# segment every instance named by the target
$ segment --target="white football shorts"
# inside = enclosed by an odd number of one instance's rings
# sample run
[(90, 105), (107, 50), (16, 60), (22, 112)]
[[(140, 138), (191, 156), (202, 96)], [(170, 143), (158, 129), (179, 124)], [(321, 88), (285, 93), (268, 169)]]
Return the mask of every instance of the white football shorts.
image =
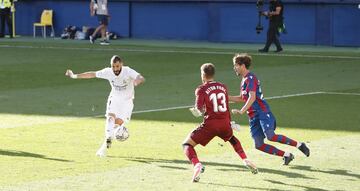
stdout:
[(134, 107), (132, 99), (127, 100), (119, 99), (118, 97), (110, 96), (108, 99), (106, 113), (105, 115), (107, 118), (109, 113), (114, 113), (116, 116), (116, 118), (120, 118), (121, 119), (126, 123), (128, 123), (130, 121), (132, 113), (133, 107)]

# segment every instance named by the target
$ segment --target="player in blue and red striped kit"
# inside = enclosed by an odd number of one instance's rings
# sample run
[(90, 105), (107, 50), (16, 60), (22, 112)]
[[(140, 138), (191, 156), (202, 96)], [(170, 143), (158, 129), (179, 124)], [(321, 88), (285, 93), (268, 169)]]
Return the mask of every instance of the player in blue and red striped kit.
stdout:
[(233, 65), (235, 71), (238, 76), (242, 76), (241, 87), (239, 96), (229, 96), (229, 101), (238, 102), (245, 102), (245, 104), (240, 110), (236, 109), (231, 110), (235, 114), (243, 114), (247, 112), (249, 119), (250, 129), (253, 140), (254, 140), (256, 149), (260, 150), (267, 153), (283, 157), (284, 165), (288, 165), (294, 158), (293, 153), (285, 152), (271, 145), (264, 143), (264, 139), (266, 138), (270, 141), (286, 144), (296, 147), (308, 157), (311, 153), (305, 143), (301, 143), (283, 135), (275, 134), (276, 124), (276, 120), (263, 96), (260, 85), (260, 82), (254, 74), (249, 69), (252, 59), (248, 54), (236, 54), (233, 58)]

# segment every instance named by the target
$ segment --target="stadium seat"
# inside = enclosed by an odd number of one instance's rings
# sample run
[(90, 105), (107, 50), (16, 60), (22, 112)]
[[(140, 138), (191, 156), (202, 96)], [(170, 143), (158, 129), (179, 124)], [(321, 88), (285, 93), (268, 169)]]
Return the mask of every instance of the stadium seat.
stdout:
[(46, 38), (46, 27), (49, 26), (51, 27), (52, 31), (51, 36), (56, 36), (54, 35), (53, 18), (53, 10), (43, 10), (42, 14), (41, 15), (40, 23), (34, 23), (33, 26), (33, 36), (35, 39), (36, 33), (36, 27), (43, 27), (42, 29), (43, 37)]

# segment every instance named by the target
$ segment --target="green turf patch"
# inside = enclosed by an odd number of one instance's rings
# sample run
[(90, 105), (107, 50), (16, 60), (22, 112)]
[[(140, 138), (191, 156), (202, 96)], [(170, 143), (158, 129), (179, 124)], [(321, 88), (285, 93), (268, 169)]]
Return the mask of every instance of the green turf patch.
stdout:
[[(281, 166), (281, 158), (264, 154), (253, 149), (253, 144), (246, 129), (236, 135), (242, 142), (250, 158), (258, 165), (260, 173), (254, 176), (243, 167), (241, 162), (228, 143), (216, 138), (206, 147), (197, 147), (199, 157), (207, 168), (199, 184), (189, 185), (189, 181), (191, 177), (191, 166), (182, 154), (181, 142), (197, 123), (170, 122), (166, 121), (133, 120), (130, 126), (130, 139), (123, 143), (115, 142), (109, 151), (107, 158), (96, 158), (95, 151), (100, 146), (103, 130), (103, 119), (81, 119), (23, 127), (1, 129), (2, 145), (0, 152), (0, 171), (5, 174), (0, 182), (0, 188), (20, 190), (83, 190), (87, 189), (100, 190), (111, 188), (131, 190), (145, 189), (150, 190), (157, 190), (161, 188), (172, 188), (176, 190), (211, 189), (281, 189), (301, 190), (305, 188), (314, 189), (340, 189), (340, 185), (331, 182), (335, 180), (341, 181), (345, 190), (358, 186), (357, 181), (360, 177), (356, 163), (359, 159), (354, 146), (358, 144), (360, 134), (353, 134), (339, 131), (292, 129), (279, 127), (278, 133), (285, 134), (295, 139), (306, 141), (311, 149), (311, 157), (307, 158), (294, 148), (277, 144), (278, 147), (292, 152), (297, 156), (290, 167)], [(121, 185), (110, 183), (121, 179)], [(320, 183), (324, 181), (329, 182), (325, 185)]]
[[(173, 190), (359, 190), (360, 171), (358, 167), (359, 155), (356, 147), (359, 143), (359, 95), (317, 93), (310, 95), (274, 99), (274, 96), (284, 96), (305, 93), (323, 92), (360, 93), (360, 79), (359, 50), (354, 48), (319, 47), (311, 46), (288, 46), (283, 54), (257, 54), (257, 45), (131, 40), (114, 41), (110, 47), (94, 46), (84, 41), (71, 41), (19, 38), (0, 42), (1, 61), (0, 66), (0, 134), (1, 139), (0, 158), (0, 170), (4, 176), (0, 180), (0, 190)], [(190, 184), (191, 167), (183, 154), (181, 144), (188, 133), (200, 123), (201, 119), (193, 118), (186, 108), (166, 111), (134, 114), (130, 125), (130, 139), (122, 143), (115, 142), (106, 159), (95, 158), (95, 152), (102, 142), (103, 134), (105, 103), (110, 89), (107, 81), (97, 79), (89, 80), (72, 80), (64, 77), (64, 71), (69, 68), (76, 72), (93, 71), (109, 66), (109, 59), (114, 53), (124, 57), (125, 63), (145, 75), (146, 83), (136, 89), (135, 111), (140, 111), (192, 105), (194, 101), (194, 89), (201, 83), (199, 68), (204, 62), (213, 62), (216, 66), (216, 79), (227, 84), (232, 95), (239, 94), (240, 81), (233, 73), (231, 60), (234, 52), (250, 52), (253, 56), (253, 70), (261, 81), (264, 94), (268, 101), (277, 120), (277, 132), (307, 143), (312, 151), (311, 158), (305, 158), (297, 149), (275, 144), (280, 148), (293, 152), (297, 157), (290, 167), (281, 166), (281, 158), (267, 155), (253, 149), (253, 143), (249, 135), (246, 116), (232, 116), (234, 120), (242, 125), (242, 131), (235, 134), (241, 141), (249, 156), (260, 167), (260, 174), (253, 176), (243, 167), (240, 160), (228, 144), (216, 137), (206, 148), (197, 147), (198, 155), (207, 168), (199, 184)], [(231, 104), (231, 108), (240, 108), (241, 105)]]

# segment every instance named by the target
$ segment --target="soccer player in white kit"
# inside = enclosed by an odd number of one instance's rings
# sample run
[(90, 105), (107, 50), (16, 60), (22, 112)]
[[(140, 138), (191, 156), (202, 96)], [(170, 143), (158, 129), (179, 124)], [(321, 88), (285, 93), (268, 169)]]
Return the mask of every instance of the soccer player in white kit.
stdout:
[(92, 71), (78, 74), (74, 74), (69, 68), (64, 75), (68, 76), (73, 79), (81, 79), (100, 78), (105, 79), (109, 81), (112, 88), (107, 101), (105, 132), (105, 140), (104, 142), (96, 153), (96, 155), (102, 157), (106, 156), (106, 149), (110, 148), (114, 134), (117, 130), (124, 127), (124, 125), (130, 121), (131, 116), (133, 108), (134, 91), (134, 87), (144, 82), (145, 80), (143, 76), (134, 70), (127, 66), (123, 66), (123, 61), (119, 56), (115, 55), (111, 58), (110, 65), (111, 63), (111, 69), (110, 67), (94, 72)]

